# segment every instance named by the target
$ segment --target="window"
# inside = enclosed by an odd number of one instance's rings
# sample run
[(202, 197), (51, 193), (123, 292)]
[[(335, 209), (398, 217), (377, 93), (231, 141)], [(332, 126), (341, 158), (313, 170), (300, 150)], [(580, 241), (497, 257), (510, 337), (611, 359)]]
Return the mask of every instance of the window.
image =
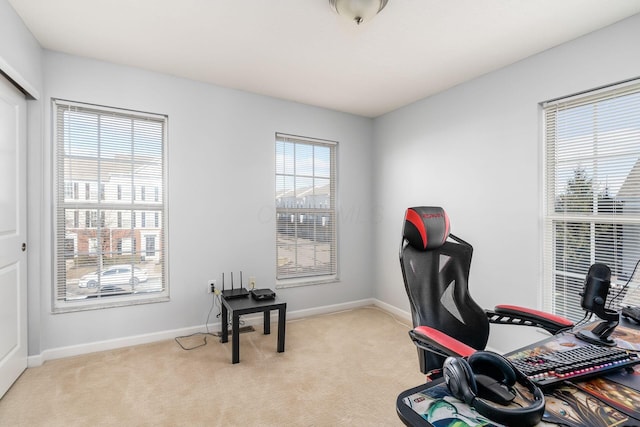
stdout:
[[(166, 193), (166, 116), (103, 107), (59, 100), (54, 100), (55, 184), (55, 256), (54, 311), (65, 311), (166, 300), (168, 296), (166, 269)], [(137, 242), (143, 242), (144, 231), (132, 219), (149, 211), (159, 218), (152, 248), (136, 247)], [(158, 196), (153, 202), (135, 197), (135, 188), (158, 187)], [(78, 198), (77, 183), (84, 183), (85, 197)], [(145, 249), (154, 256), (144, 257)], [(111, 277), (114, 270), (123, 273)]]
[(152, 257), (155, 256), (155, 236), (147, 236), (145, 239), (146, 243), (146, 247), (145, 250), (146, 256)]
[(544, 103), (545, 158), (546, 172), (545, 190), (544, 253), (544, 295), (545, 309), (577, 321), (584, 316), (580, 303), (580, 294), (588, 268), (595, 263), (605, 263), (612, 271), (610, 295), (607, 301), (614, 307), (624, 302), (640, 303), (640, 291), (636, 290), (640, 271), (633, 271), (640, 256), (640, 81), (608, 88), (574, 97)]
[(65, 184), (65, 198), (69, 199), (74, 198), (73, 185), (73, 183), (68, 182), (66, 183)]
[(336, 210), (336, 150), (337, 144), (333, 142), (281, 134), (276, 134), (276, 229), (277, 278), (282, 286), (293, 278), (297, 284), (336, 279), (337, 271)]

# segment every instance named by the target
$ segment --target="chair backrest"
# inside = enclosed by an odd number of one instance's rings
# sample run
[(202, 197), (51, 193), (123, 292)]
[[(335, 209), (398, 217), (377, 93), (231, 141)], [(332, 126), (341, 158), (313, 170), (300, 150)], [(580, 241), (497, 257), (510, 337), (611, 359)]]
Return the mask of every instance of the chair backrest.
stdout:
[[(449, 220), (445, 210), (439, 207), (413, 207), (406, 210), (400, 254), (400, 262), (406, 290), (410, 302), (413, 326), (429, 326), (447, 334), (478, 350), (483, 350), (487, 343), (489, 332), (489, 323), (486, 313), (469, 295), (468, 280), (473, 249), (471, 245), (451, 234)], [(441, 368), (445, 358), (441, 356), (418, 349), (420, 368), (423, 373)]]

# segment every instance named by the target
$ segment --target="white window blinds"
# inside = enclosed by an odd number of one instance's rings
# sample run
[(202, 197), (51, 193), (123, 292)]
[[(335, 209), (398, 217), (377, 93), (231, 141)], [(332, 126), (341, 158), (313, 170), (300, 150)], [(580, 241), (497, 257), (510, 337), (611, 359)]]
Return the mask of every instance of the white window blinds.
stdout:
[(622, 303), (640, 305), (639, 271), (633, 272), (640, 255), (640, 85), (638, 81), (566, 99), (562, 99), (544, 104), (545, 163), (546, 167), (544, 239), (544, 295), (545, 309), (575, 320), (581, 319), (585, 315), (580, 305), (580, 294), (588, 268), (595, 263), (604, 263), (612, 270), (612, 286), (608, 300), (613, 308)]
[(334, 278), (337, 273), (336, 206), (336, 142), (281, 134), (276, 134), (276, 227), (277, 279), (314, 278)]
[[(166, 267), (166, 212), (165, 157), (167, 117), (163, 116), (115, 109), (59, 100), (54, 100), (55, 186), (55, 257), (54, 310), (83, 309), (95, 306), (130, 304), (167, 297)], [(153, 190), (154, 197), (145, 197), (145, 190)]]

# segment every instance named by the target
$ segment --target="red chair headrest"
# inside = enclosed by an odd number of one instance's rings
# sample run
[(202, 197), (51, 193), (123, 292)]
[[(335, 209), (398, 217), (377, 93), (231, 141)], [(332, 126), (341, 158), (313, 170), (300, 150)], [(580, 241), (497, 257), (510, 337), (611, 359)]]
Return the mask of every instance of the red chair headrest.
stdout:
[(407, 209), (405, 216), (405, 222), (403, 230), (403, 238), (406, 239), (411, 246), (418, 250), (425, 250), (438, 248), (444, 244), (448, 237), (450, 232), (449, 218), (443, 208), (439, 207), (413, 207)]

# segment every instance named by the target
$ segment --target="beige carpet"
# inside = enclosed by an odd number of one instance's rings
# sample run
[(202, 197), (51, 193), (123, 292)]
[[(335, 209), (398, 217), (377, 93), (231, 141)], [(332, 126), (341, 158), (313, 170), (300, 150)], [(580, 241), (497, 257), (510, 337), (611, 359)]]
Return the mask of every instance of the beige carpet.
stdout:
[[(208, 345), (186, 352), (173, 340), (45, 362), (43, 366), (27, 370), (0, 401), (0, 425), (5, 426), (396, 426), (402, 425), (395, 411), (395, 401), (399, 392), (425, 381), (419, 371), (416, 351), (407, 334), (409, 326), (374, 306), (287, 322), (285, 353), (276, 353), (277, 320), (272, 320), (271, 335), (264, 335), (260, 324), (256, 331), (240, 334), (240, 364), (231, 365), (231, 342), (223, 344), (209, 335)], [(202, 335), (181, 341), (185, 347), (202, 343)]]

